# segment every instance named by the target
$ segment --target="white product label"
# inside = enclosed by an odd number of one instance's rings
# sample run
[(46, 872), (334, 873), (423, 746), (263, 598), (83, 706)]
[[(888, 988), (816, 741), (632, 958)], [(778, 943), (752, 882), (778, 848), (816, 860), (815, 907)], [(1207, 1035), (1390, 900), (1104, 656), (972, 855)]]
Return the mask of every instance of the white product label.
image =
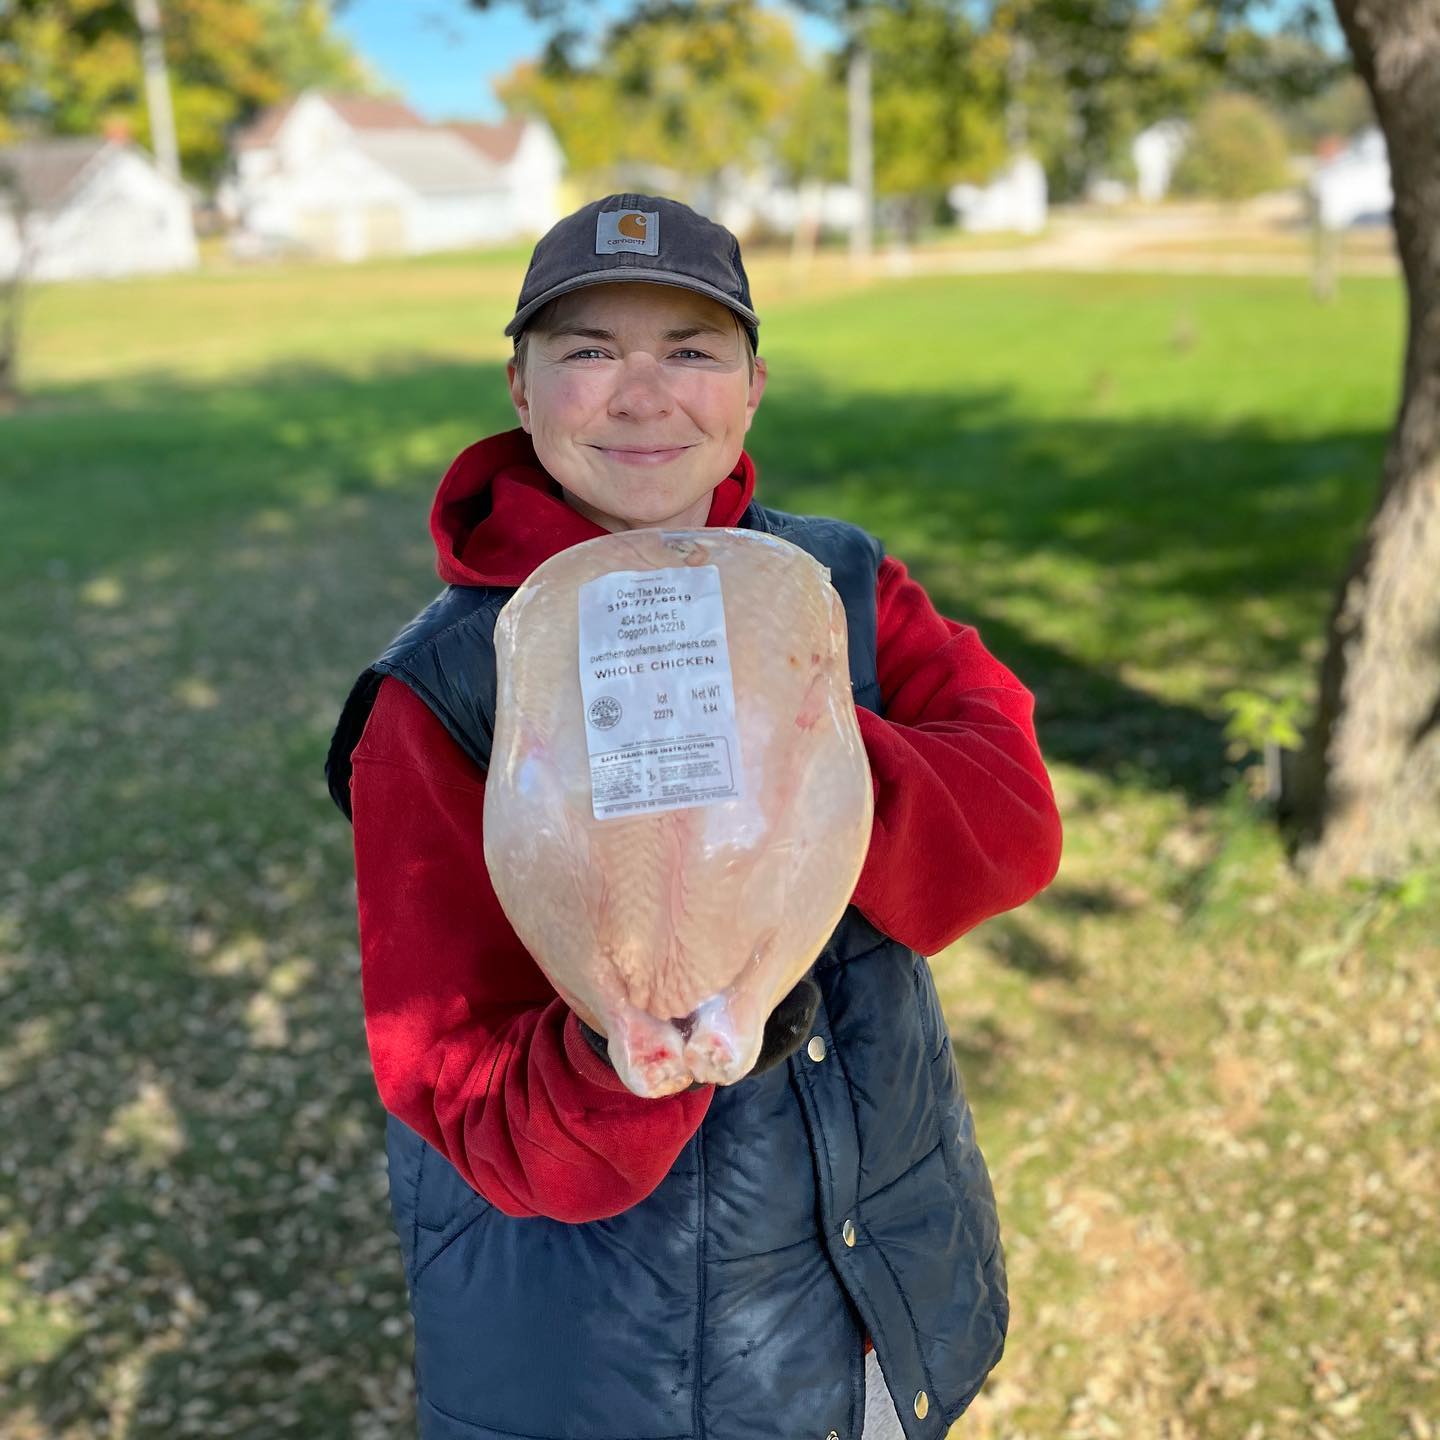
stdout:
[(718, 567), (711, 565), (606, 574), (581, 586), (579, 593), (579, 661), (595, 819), (700, 806), (740, 796), (741, 774), (731, 669)]

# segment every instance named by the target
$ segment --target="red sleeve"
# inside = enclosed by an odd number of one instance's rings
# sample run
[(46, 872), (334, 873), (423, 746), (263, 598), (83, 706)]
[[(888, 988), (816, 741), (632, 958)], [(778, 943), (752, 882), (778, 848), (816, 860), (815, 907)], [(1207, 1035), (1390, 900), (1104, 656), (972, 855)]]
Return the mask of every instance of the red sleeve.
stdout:
[(574, 1016), (518, 940), (491, 886), (482, 848), (484, 774), (463, 754), (428, 707), (402, 683), (386, 677), (354, 755), (351, 786), (365, 1024), (377, 1087), (384, 1106), (444, 1153), (472, 1187), (507, 1214), (580, 1222), (612, 1216), (639, 1202), (660, 1183), (708, 1110), (713, 1086), (651, 1101), (633, 1095), (582, 1038)]
[(874, 777), (877, 810), (871, 844), (852, 902), (879, 930), (924, 954), (934, 954), (986, 919), (1020, 905), (1051, 883), (1058, 869), (1062, 842), (1061, 822), (1032, 724), (1033, 696), (1008, 669), (986, 651), (975, 628), (942, 617), (902, 563), (886, 557), (878, 575), (878, 675), (885, 717), (859, 709), (860, 727)]

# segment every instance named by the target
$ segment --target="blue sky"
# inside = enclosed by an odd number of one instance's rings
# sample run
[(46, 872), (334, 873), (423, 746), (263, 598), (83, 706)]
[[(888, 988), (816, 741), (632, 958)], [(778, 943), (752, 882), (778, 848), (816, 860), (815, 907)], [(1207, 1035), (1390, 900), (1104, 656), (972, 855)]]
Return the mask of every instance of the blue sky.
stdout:
[[(429, 120), (453, 118), (500, 119), (501, 111), (491, 84), (518, 61), (538, 57), (548, 36), (546, 28), (529, 20), (518, 0), (503, 0), (487, 12), (476, 12), (462, 0), (350, 0), (338, 10), (337, 25), (384, 81), (399, 91), (415, 110)], [(810, 18), (799, 25), (803, 43), (812, 51), (833, 46), (830, 28)], [(594, 0), (576, 11), (594, 17), (595, 28), (628, 8), (623, 0)]]

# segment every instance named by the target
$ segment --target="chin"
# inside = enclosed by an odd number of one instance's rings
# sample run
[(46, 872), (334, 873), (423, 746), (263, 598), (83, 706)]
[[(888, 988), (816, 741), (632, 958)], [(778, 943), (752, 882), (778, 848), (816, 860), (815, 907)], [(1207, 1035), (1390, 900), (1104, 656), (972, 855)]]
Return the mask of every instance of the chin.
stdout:
[(631, 524), (658, 524), (686, 511), (698, 503), (702, 496), (708, 498), (709, 489), (697, 492), (686, 489), (677, 493), (673, 487), (637, 487), (615, 493), (596, 502), (609, 513), (623, 517)]
[(650, 507), (641, 507), (610, 512), (623, 519), (629, 527), (654, 527), (670, 523), (676, 515), (688, 507), (682, 507), (678, 510), (669, 504)]

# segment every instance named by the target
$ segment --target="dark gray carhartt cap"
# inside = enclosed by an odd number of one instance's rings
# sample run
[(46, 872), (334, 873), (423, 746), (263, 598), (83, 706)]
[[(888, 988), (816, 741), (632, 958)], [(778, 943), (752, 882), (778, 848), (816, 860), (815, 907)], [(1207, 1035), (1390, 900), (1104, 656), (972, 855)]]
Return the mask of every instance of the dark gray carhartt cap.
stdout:
[(538, 309), (553, 298), (590, 285), (620, 281), (653, 282), (691, 290), (725, 304), (737, 314), (757, 351), (759, 318), (753, 309), (738, 240), (729, 230), (682, 203), (665, 197), (629, 193), (611, 195), (588, 204), (557, 222), (535, 245), (514, 315), (503, 334), (517, 336)]

